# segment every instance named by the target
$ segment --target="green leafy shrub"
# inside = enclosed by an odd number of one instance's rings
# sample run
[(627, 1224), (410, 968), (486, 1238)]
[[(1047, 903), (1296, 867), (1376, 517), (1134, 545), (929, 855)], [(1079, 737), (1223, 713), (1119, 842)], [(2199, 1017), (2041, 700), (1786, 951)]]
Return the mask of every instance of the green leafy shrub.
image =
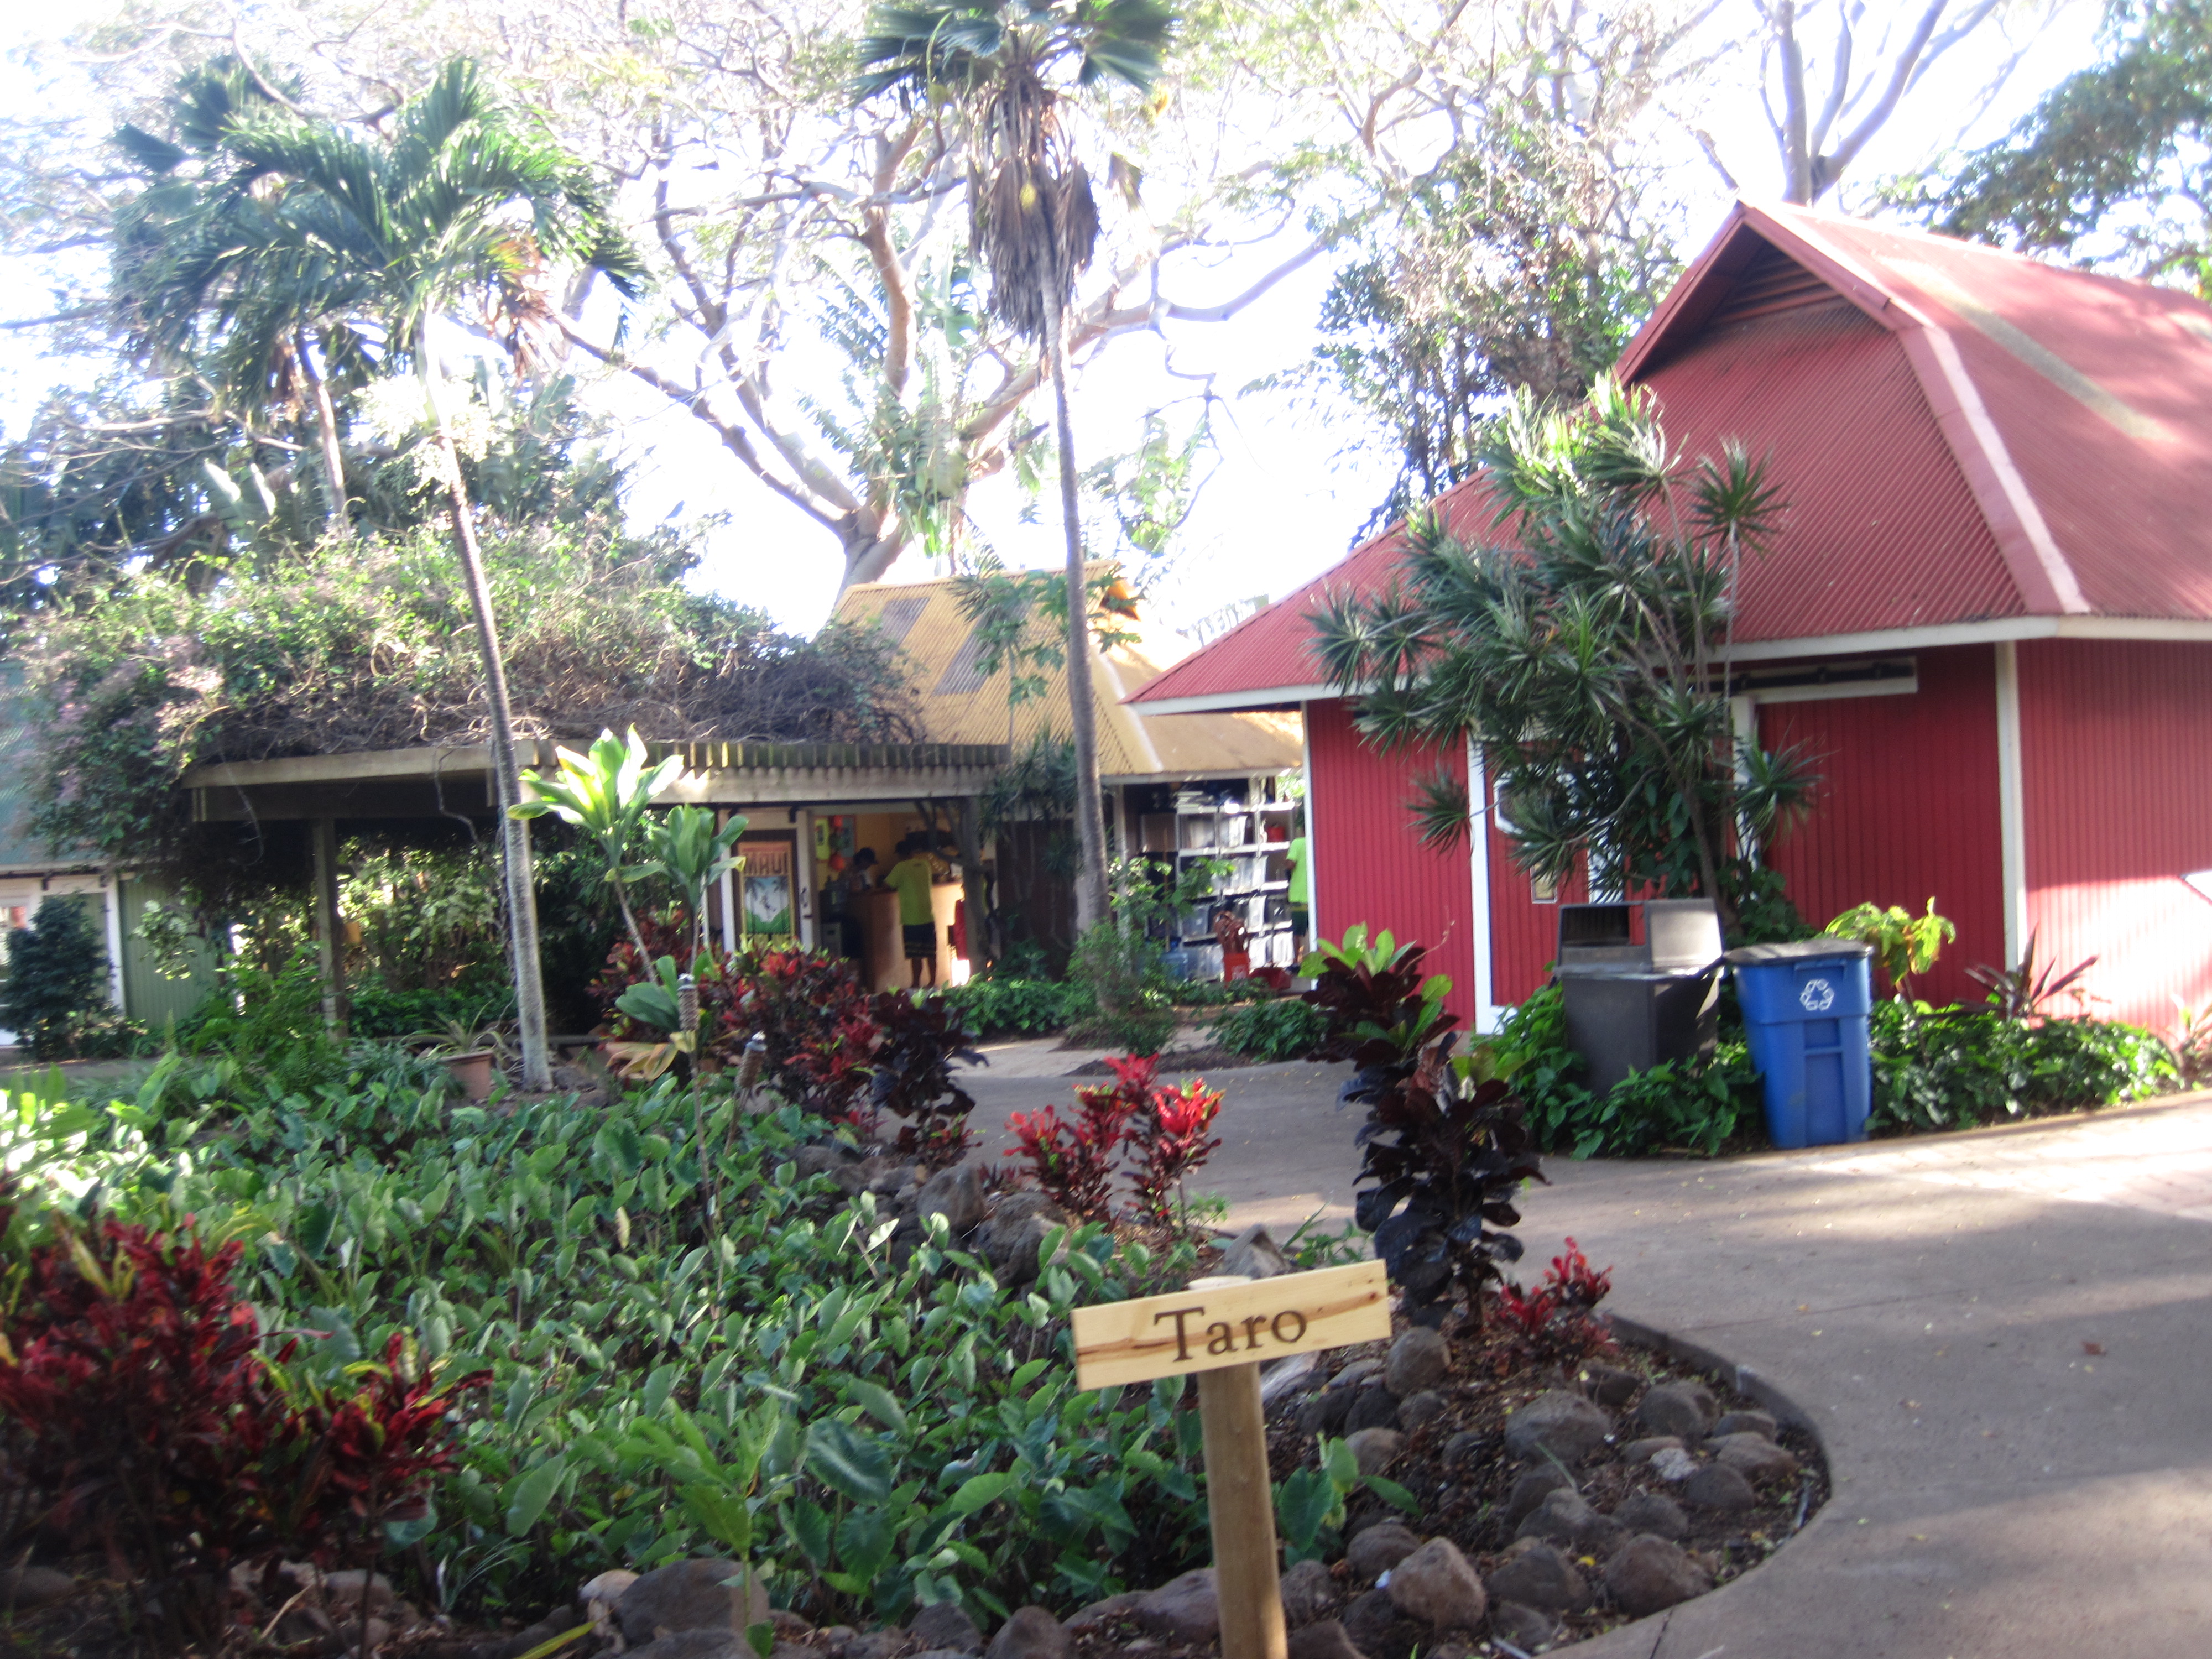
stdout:
[(278, 1095), (317, 1089), (337, 1081), (344, 1073), (345, 1056), (328, 1030), (323, 1018), (323, 985), (313, 945), (302, 943), (277, 972), (265, 972), (239, 957), (219, 975), (219, 984), (191, 1014), (174, 1026), (173, 1040), (182, 1054), (222, 1062), (228, 1087), (258, 1097), (264, 1091)]
[(1061, 1030), (1088, 1005), (1081, 988), (1072, 983), (1033, 977), (1000, 976), (993, 973), (943, 990), (946, 1001), (959, 1009), (978, 1037), (1039, 1035)]
[(922, 1601), (956, 1599), (994, 1617), (1033, 1599), (1076, 1602), (1168, 1577), (1204, 1557), (1197, 1413), (1183, 1408), (1183, 1381), (1084, 1394), (1074, 1389), (1064, 1322), (1077, 1304), (1147, 1293), (1193, 1270), (1188, 1251), (1159, 1255), (1091, 1226), (1044, 1240), (1033, 1287), (1011, 1295), (939, 1232), (898, 1255), (870, 1195), (846, 1201), (825, 1178), (799, 1181), (790, 1154), (820, 1123), (793, 1109), (750, 1115), (723, 1094), (696, 1120), (690, 1095), (665, 1081), (586, 1115), (565, 1101), (522, 1103), (507, 1115), (452, 1103), (403, 1068), (283, 1099), (222, 1103), (174, 1059), (135, 1103), (104, 1112), (39, 1109), (0, 1135), (0, 1154), (59, 1191), (97, 1179), (103, 1200), (126, 1219), (195, 1212), (210, 1235), (240, 1239), (239, 1275), (270, 1328), (313, 1332), (298, 1359), (309, 1376), (331, 1376), (402, 1334), (454, 1370), (492, 1371), (483, 1404), (459, 1416), (456, 1472), (434, 1492), (434, 1517), (416, 1540), (431, 1577), (410, 1591), (459, 1612), (538, 1611), (604, 1566), (647, 1567), (744, 1540), (775, 1594), (819, 1620), (901, 1617)]
[(1070, 959), (1070, 978), (1084, 995), (1083, 1009), (1071, 1024), (1071, 1034), (1079, 1040), (1118, 1048), (1134, 1054), (1158, 1054), (1172, 1037), (1178, 1024), (1172, 1000), (1173, 986), (1163, 946), (1141, 931), (1108, 921), (1096, 926), (1079, 939)]
[(1582, 1159), (1599, 1156), (1639, 1156), (1665, 1148), (1715, 1154), (1744, 1124), (1759, 1122), (1759, 1079), (1741, 1041), (1722, 1042), (1710, 1062), (1688, 1066), (1668, 1061), (1626, 1079), (1604, 1098), (1596, 1097), (1581, 1079), (1587, 1068), (1583, 1057), (1567, 1044), (1563, 992), (1554, 984), (1540, 988), (1506, 1015), (1493, 1041), (1518, 1063), (1513, 1082), (1527, 1104), (1528, 1126), (1540, 1147)]
[(96, 1048), (116, 1019), (108, 996), (109, 965), (104, 944), (82, 899), (56, 895), (45, 898), (33, 915), (31, 927), (10, 933), (4, 981), (0, 979), (0, 1019), (42, 1061), (83, 1057), (88, 1040)]
[(1326, 1030), (1326, 1019), (1317, 1010), (1298, 998), (1277, 998), (1235, 1006), (1214, 1021), (1209, 1034), (1224, 1049), (1271, 1061), (1294, 1060), (1314, 1049)]
[(1994, 1008), (1954, 1007), (1935, 1010), (1924, 1004), (1887, 1001), (1873, 1009), (1874, 1097), (1869, 1126), (1876, 1132), (1950, 1129), (2118, 1102), (2154, 1093), (2179, 1078), (2171, 1053), (2157, 1035), (2124, 1024), (2084, 1019), (2051, 1019), (2037, 1024), (2010, 1018)]

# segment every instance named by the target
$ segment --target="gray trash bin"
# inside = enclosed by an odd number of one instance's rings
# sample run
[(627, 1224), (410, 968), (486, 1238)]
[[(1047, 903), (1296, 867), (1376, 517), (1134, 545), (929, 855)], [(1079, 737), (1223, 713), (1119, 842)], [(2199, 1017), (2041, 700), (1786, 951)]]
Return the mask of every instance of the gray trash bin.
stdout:
[[(1717, 1018), (1723, 939), (1717, 909), (1709, 901), (1679, 900), (1628, 904), (1562, 906), (1557, 976), (1562, 987), (1568, 1042), (1587, 1061), (1587, 1085), (1601, 1096), (1635, 1071), (1645, 1070), (1662, 1061), (1709, 1058), (1717, 1042)], [(1639, 907), (1644, 913), (1645, 943), (1631, 944), (1632, 913)]]

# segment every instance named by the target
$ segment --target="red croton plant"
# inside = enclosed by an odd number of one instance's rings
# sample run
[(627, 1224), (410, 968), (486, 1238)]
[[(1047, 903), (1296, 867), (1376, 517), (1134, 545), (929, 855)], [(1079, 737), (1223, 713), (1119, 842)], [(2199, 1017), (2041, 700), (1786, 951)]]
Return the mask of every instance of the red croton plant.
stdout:
[[(173, 1235), (108, 1220), (87, 1227), (55, 1214), (46, 1239), (9, 1252), (16, 1262), (0, 1291), (0, 1413), (15, 1473), (50, 1502), (49, 1522), (67, 1537), (105, 1551), (116, 1574), (141, 1583), (151, 1626), (173, 1648), (221, 1642), (230, 1622), (230, 1569), (304, 1555), (325, 1563), (374, 1556), (384, 1525), (423, 1514), (431, 1480), (453, 1465), (448, 1414), (462, 1395), (489, 1381), (488, 1373), (439, 1382), (408, 1365), (404, 1338), (394, 1334), (380, 1362), (349, 1368), (350, 1391), (321, 1388), (283, 1372), (293, 1346), (267, 1357), (256, 1316), (231, 1283), (241, 1246), (206, 1247), (186, 1224)], [(13, 1206), (0, 1201), (0, 1236), (21, 1244)]]
[(1077, 1117), (1063, 1121), (1055, 1106), (1011, 1115), (1007, 1126), (1021, 1144), (1005, 1156), (1026, 1159), (1034, 1182), (1071, 1215), (1097, 1221), (1110, 1218), (1112, 1181), (1117, 1162), (1125, 1150), (1132, 1156), (1130, 1174), (1137, 1214), (1146, 1222), (1165, 1225), (1175, 1218), (1170, 1197), (1221, 1143), (1206, 1134), (1218, 1117), (1223, 1096), (1198, 1079), (1178, 1086), (1156, 1083), (1158, 1056), (1108, 1058), (1117, 1081), (1113, 1086), (1079, 1086)]

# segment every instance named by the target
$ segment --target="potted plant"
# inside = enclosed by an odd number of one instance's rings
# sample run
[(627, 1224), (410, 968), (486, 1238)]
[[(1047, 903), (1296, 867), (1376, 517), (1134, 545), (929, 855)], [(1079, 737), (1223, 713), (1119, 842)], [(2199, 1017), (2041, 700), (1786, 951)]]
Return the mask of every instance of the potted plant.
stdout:
[(451, 1019), (441, 1029), (412, 1032), (400, 1041), (416, 1048), (423, 1057), (440, 1060), (467, 1100), (475, 1103), (489, 1099), (495, 1076), (507, 1068), (509, 1042), (502, 1028)]

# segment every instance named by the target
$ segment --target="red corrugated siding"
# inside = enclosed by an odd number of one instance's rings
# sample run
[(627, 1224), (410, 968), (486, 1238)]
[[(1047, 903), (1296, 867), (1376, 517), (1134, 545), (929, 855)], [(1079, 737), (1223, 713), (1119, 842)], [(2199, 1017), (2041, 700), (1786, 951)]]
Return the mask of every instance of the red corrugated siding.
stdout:
[(1824, 779), (1812, 816), (1778, 848), (1775, 860), (1801, 913), (1815, 927), (1863, 900), (1920, 911), (1929, 897), (1958, 926), (1959, 938), (1917, 988), (1929, 1001), (1978, 1001), (1984, 993), (1965, 972), (1972, 964), (2001, 963), (2004, 957), (1994, 651), (1987, 646), (1920, 652), (1917, 694), (1771, 706), (1759, 710), (1761, 743), (1803, 744)]
[(1992, 535), (1944, 439), (1899, 339), (1840, 298), (1714, 326), (1650, 374), (1669, 440), (1686, 454), (1717, 454), (1733, 439), (1765, 460), (1786, 512), (1771, 549), (1741, 566), (1738, 640), (1750, 641), (1820, 636), (2018, 614), (2022, 607)]
[(2018, 649), (2022, 744), (2023, 822), (2029, 917), (2041, 959), (2069, 967), (2093, 954), (2100, 958), (2088, 980), (2094, 1012), (2166, 1031), (2174, 1021), (2173, 997), (2199, 1003), (2212, 994), (2212, 904), (2180, 878), (2212, 864), (2212, 644), (2042, 640), (2021, 643)]
[(1468, 854), (1464, 849), (1441, 855), (1425, 848), (1405, 804), (1414, 796), (1413, 779), (1436, 770), (1440, 759), (1446, 769), (1464, 779), (1465, 753), (1382, 755), (1362, 743), (1342, 701), (1309, 703), (1306, 716), (1312, 771), (1309, 789), (1316, 931), (1333, 940), (1358, 922), (1428, 945), (1430, 969), (1450, 975), (1454, 987), (1448, 1004), (1465, 1022), (1473, 1023), (1473, 890)]
[[(1493, 825), (1487, 835), (1490, 886), (1492, 994), (1498, 1006), (1514, 1006), (1546, 982), (1557, 951), (1559, 902), (1535, 903), (1529, 876), (1513, 864), (1510, 844)], [(1582, 902), (1587, 898), (1587, 884), (1579, 872), (1559, 890), (1561, 902)]]

